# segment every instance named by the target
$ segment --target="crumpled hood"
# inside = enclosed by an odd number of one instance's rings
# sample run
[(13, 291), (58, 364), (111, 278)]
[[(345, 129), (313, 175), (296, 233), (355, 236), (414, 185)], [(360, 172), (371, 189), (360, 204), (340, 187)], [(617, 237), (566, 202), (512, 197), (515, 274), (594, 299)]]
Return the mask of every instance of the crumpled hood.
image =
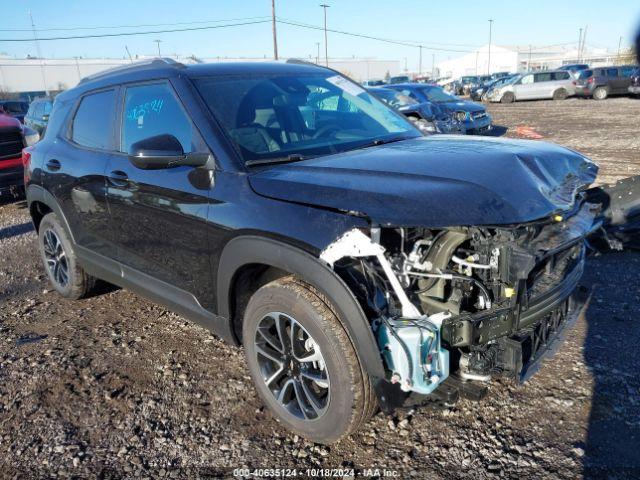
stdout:
[(573, 207), (577, 191), (593, 182), (597, 173), (597, 166), (578, 153), (552, 144), (536, 141), (440, 135), (420, 138), (287, 164), (275, 165), (249, 175), (250, 186), (260, 195), (281, 200), (322, 207), (363, 213), (375, 223), (382, 225), (435, 227), (474, 225), (504, 225), (533, 221)]
[(482, 112), (486, 111), (485, 107), (481, 105), (471, 102), (460, 100), (461, 101), (442, 102), (438, 105), (445, 110), (450, 112), (461, 111), (469, 112), (473, 113), (478, 112)]

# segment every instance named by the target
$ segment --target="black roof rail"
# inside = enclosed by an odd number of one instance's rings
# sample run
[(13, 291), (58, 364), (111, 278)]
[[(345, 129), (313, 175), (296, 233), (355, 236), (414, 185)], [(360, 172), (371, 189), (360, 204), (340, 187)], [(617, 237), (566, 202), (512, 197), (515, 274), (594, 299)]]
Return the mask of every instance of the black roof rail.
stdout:
[(114, 74), (151, 67), (158, 67), (162, 66), (176, 68), (185, 68), (184, 64), (173, 59), (164, 57), (156, 58), (138, 61), (108, 69), (82, 78), (78, 84), (81, 84)]

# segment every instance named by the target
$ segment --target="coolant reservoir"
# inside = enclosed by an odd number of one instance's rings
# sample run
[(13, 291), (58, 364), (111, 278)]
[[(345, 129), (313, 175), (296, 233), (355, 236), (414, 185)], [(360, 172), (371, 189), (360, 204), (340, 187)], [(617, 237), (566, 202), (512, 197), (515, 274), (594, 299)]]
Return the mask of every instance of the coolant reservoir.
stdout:
[(430, 317), (425, 316), (415, 319), (403, 319), (389, 320), (380, 324), (377, 333), (377, 340), (388, 369), (393, 372), (392, 381), (399, 381), (402, 391), (412, 391), (422, 394), (430, 394), (449, 376), (449, 352), (441, 346), (441, 339), (440, 330), (443, 317), (439, 315), (434, 315)]

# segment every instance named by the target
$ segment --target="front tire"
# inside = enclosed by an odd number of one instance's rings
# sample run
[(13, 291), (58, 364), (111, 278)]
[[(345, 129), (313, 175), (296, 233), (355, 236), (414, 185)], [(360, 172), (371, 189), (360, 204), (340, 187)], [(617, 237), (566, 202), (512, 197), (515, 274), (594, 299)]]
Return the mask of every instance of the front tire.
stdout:
[(290, 275), (272, 282), (260, 288), (251, 298), (245, 311), (243, 326), (243, 342), (247, 364), (258, 393), (277, 419), (293, 431), (309, 440), (320, 443), (332, 443), (353, 432), (369, 419), (375, 407), (370, 379), (363, 369), (355, 349), (344, 327), (328, 299), (311, 286)]
[(515, 100), (515, 95), (511, 92), (505, 92), (502, 97), (500, 101), (502, 103), (513, 103)]
[(562, 88), (557, 90), (553, 92), (552, 98), (554, 101), (565, 100), (568, 96), (568, 92), (564, 89)]
[(78, 263), (72, 244), (55, 213), (49, 213), (42, 218), (39, 227), (38, 238), (41, 257), (50, 282), (54, 289), (63, 297), (74, 300), (84, 297), (90, 293), (95, 285), (95, 278), (86, 273)]

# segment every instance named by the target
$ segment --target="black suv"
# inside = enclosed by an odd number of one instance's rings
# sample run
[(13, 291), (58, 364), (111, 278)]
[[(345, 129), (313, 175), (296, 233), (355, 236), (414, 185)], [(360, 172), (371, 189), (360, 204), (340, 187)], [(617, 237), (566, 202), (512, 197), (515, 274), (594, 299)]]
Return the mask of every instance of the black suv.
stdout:
[(588, 200), (584, 189), (596, 178), (597, 166), (580, 154), (548, 143), (445, 135), (425, 137), (409, 122), (349, 79), (332, 70), (302, 62), (183, 65), (163, 59), (97, 74), (57, 97), (44, 140), (24, 152), (29, 209), (39, 237), (40, 254), (52, 285), (63, 297), (76, 300), (88, 294), (98, 278), (134, 290), (215, 331), (227, 341), (244, 346), (248, 368), (263, 401), (286, 426), (314, 441), (333, 442), (361, 426), (379, 407), (388, 412), (399, 406), (424, 402), (453, 403), (460, 395), (480, 399), (492, 377), (503, 376), (524, 380), (533, 373), (558, 334), (582, 312), (586, 293), (578, 286), (585, 260), (584, 237), (598, 226), (597, 206)]

